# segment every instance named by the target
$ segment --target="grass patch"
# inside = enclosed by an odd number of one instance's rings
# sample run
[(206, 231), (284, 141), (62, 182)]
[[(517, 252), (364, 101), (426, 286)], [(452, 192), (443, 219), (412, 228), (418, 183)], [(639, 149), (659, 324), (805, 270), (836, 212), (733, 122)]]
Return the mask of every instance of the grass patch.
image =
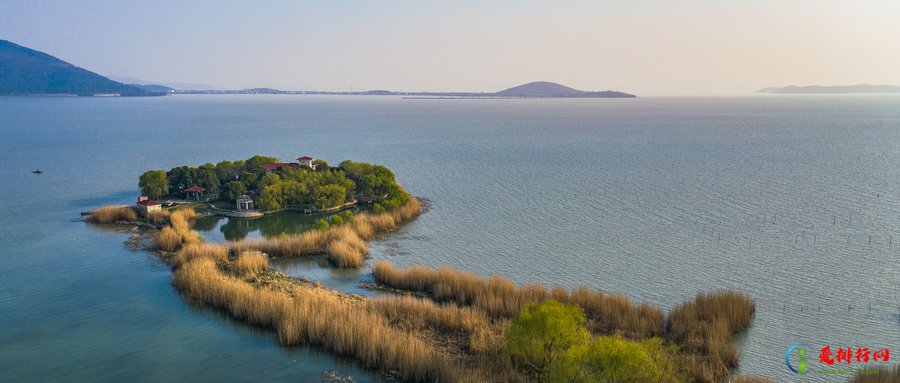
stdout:
[(242, 274), (255, 275), (269, 267), (268, 258), (265, 254), (257, 251), (247, 251), (239, 254), (236, 258), (233, 264), (235, 270)]
[(127, 206), (103, 206), (92, 211), (86, 216), (85, 220), (92, 223), (107, 224), (124, 221), (131, 222), (138, 220), (138, 215), (134, 208)]

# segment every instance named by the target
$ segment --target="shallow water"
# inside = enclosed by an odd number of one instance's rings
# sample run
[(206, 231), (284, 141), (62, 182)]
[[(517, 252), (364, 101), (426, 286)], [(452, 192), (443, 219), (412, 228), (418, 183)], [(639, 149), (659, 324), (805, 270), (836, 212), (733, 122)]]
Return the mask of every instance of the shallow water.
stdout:
[[(701, 290), (738, 289), (758, 299), (758, 312), (749, 331), (741, 335), (742, 370), (790, 380), (783, 352), (794, 342), (836, 347), (900, 348), (900, 276), (896, 267), (900, 254), (900, 98), (893, 96), (690, 98), (641, 98), (629, 100), (408, 100), (384, 97), (175, 96), (143, 99), (0, 97), (0, 196), (0, 314), (0, 367), (12, 380), (170, 380), (176, 378), (236, 380), (312, 377), (333, 368), (364, 381), (376, 378), (326, 354), (278, 346), (272, 333), (235, 323), (219, 313), (190, 306), (172, 289), (170, 272), (149, 254), (125, 250), (127, 235), (71, 221), (81, 212), (105, 203), (130, 203), (137, 194), (137, 177), (142, 171), (268, 154), (290, 159), (306, 153), (335, 163), (348, 159), (386, 164), (412, 193), (432, 200), (431, 211), (372, 246), (373, 259), (387, 258), (399, 265), (449, 265), (486, 275), (498, 274), (517, 281), (603, 288), (669, 308)], [(277, 268), (356, 293), (358, 281), (371, 278), (368, 269), (352, 272), (323, 269), (324, 259), (278, 260)], [(255, 237), (280, 230), (302, 230), (306, 224), (289, 218), (269, 225), (220, 219), (204, 234), (219, 241), (233, 234)]]

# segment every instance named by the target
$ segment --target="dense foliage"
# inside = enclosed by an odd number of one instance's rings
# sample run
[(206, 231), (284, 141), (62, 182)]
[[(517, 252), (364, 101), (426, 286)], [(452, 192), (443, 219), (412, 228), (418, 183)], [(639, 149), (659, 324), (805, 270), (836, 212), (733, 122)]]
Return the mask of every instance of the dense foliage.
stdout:
[(139, 179), (139, 186), (141, 189), (142, 193), (152, 199), (157, 199), (169, 194), (169, 188), (165, 171), (161, 170), (150, 170), (141, 175)]
[(410, 196), (397, 184), (393, 173), (385, 166), (348, 161), (342, 162), (338, 168), (329, 167), (327, 161), (315, 160), (316, 171), (304, 167), (283, 165), (275, 169), (266, 169), (265, 164), (281, 164), (277, 158), (257, 155), (246, 160), (224, 161), (214, 164), (208, 163), (197, 167), (189, 166), (180, 166), (167, 171), (148, 171), (141, 176), (140, 185), (144, 193), (156, 199), (170, 194), (177, 195), (185, 189), (195, 185), (205, 188), (205, 196), (211, 200), (218, 200), (232, 203), (242, 195), (248, 194), (254, 197), (256, 205), (259, 209), (270, 211), (292, 206), (326, 209), (338, 206), (357, 196), (374, 202), (375, 211), (395, 210), (409, 200)]
[(581, 308), (569, 305), (550, 299), (537, 304), (529, 305), (512, 323), (506, 332), (506, 350), (516, 363), (531, 376), (542, 382), (627, 383), (634, 382), (679, 382), (675, 361), (677, 352), (658, 338), (652, 338), (639, 342), (624, 339), (617, 335), (592, 337), (586, 327), (586, 318)]

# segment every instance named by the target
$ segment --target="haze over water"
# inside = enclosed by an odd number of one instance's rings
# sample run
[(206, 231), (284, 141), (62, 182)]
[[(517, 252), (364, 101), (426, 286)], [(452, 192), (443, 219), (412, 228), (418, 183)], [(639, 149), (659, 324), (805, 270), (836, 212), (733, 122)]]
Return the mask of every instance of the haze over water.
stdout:
[[(401, 265), (451, 266), (485, 275), (498, 274), (520, 282), (596, 287), (669, 308), (701, 291), (736, 288), (759, 300), (752, 327), (740, 336), (741, 370), (785, 380), (790, 378), (782, 357), (793, 342), (836, 347), (900, 348), (900, 274), (897, 269), (900, 249), (900, 96), (881, 96), (589, 99), (479, 100), (411, 100), (388, 97), (239, 96), (174, 96), (158, 98), (82, 98), (0, 97), (0, 267), (0, 368), (11, 381), (84, 380), (233, 380), (307, 378), (333, 368), (363, 381), (374, 377), (324, 353), (278, 346), (272, 332), (255, 329), (184, 302), (171, 286), (171, 272), (150, 254), (125, 250), (127, 235), (72, 221), (80, 212), (108, 203), (131, 203), (138, 193), (137, 176), (146, 170), (246, 158), (257, 153), (289, 159), (308, 154), (336, 164), (345, 159), (385, 164), (410, 191), (431, 201), (431, 211), (373, 245), (373, 257)], [(367, 267), (357, 273), (318, 271), (316, 265), (279, 263), (279, 267), (356, 293), (355, 282), (371, 278)]]

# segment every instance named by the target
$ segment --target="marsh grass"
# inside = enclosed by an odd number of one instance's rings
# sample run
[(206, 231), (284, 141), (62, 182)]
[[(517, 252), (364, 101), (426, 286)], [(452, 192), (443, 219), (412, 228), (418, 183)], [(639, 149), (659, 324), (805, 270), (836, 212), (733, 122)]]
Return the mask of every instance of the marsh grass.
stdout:
[(635, 305), (626, 296), (606, 293), (601, 291), (579, 288), (570, 292), (562, 288), (555, 288), (549, 291), (544, 286), (538, 285), (517, 286), (509, 280), (496, 276), (486, 279), (471, 273), (445, 268), (434, 269), (422, 267), (415, 267), (404, 270), (399, 270), (383, 260), (375, 264), (373, 271), (375, 279), (380, 283), (393, 288), (426, 293), (435, 300), (442, 302), (451, 302), (461, 306), (471, 306), (483, 311), (489, 316), (495, 318), (512, 318), (518, 315), (528, 304), (537, 303), (550, 298), (581, 307), (587, 316), (592, 332), (605, 334), (618, 333), (630, 338), (641, 339), (662, 335), (663, 327), (663, 314), (661, 310), (645, 303)]
[(177, 251), (184, 246), (192, 244), (198, 244), (202, 242), (202, 238), (199, 233), (191, 229), (191, 223), (197, 216), (196, 212), (191, 208), (183, 208), (171, 212), (168, 217), (169, 222), (169, 226), (164, 226), (156, 235), (153, 241), (153, 245), (156, 249), (169, 252), (173, 252)]
[(107, 224), (118, 222), (132, 222), (138, 220), (138, 215), (136, 210), (129, 206), (103, 206), (92, 211), (86, 216), (85, 220), (92, 223)]
[(234, 261), (233, 265), (235, 270), (242, 274), (255, 275), (265, 270), (269, 267), (268, 257), (263, 253), (256, 251), (246, 251), (239, 254)]
[(250, 250), (259, 251), (276, 258), (289, 257), (296, 257), (320, 254), (326, 254), (331, 263), (340, 268), (357, 268), (361, 266), (369, 252), (367, 240), (379, 233), (395, 230), (398, 224), (414, 218), (421, 213), (421, 204), (417, 199), (413, 198), (397, 210), (376, 214), (364, 213), (354, 216), (352, 222), (322, 230), (315, 230), (274, 238), (249, 240), (234, 242), (229, 245), (234, 253), (238, 253)]
[(454, 359), (414, 335), (391, 327), (385, 318), (362, 305), (351, 303), (316, 289), (305, 287), (296, 287), (288, 294), (253, 285), (229, 276), (221, 270), (214, 259), (206, 257), (193, 257), (174, 272), (173, 284), (190, 299), (224, 309), (232, 315), (249, 323), (276, 329), (280, 343), (286, 345), (309, 344), (320, 346), (336, 354), (353, 358), (366, 367), (397, 371), (403, 380), (424, 382), (429, 381), (490, 381), (488, 375), (478, 371), (467, 371), (459, 367)]
[(732, 335), (748, 327), (756, 307), (755, 301), (740, 293), (728, 291), (709, 293), (698, 293), (693, 301), (686, 302), (674, 308), (669, 314), (667, 323), (668, 335), (674, 342), (680, 345), (683, 353), (682, 365), (687, 373), (697, 382), (717, 382), (728, 378), (730, 369), (737, 366), (739, 362), (739, 354), (731, 339)]
[(163, 210), (159, 210), (151, 212), (144, 219), (149, 223), (157, 225), (163, 225), (169, 223), (169, 218), (170, 212), (164, 209)]

